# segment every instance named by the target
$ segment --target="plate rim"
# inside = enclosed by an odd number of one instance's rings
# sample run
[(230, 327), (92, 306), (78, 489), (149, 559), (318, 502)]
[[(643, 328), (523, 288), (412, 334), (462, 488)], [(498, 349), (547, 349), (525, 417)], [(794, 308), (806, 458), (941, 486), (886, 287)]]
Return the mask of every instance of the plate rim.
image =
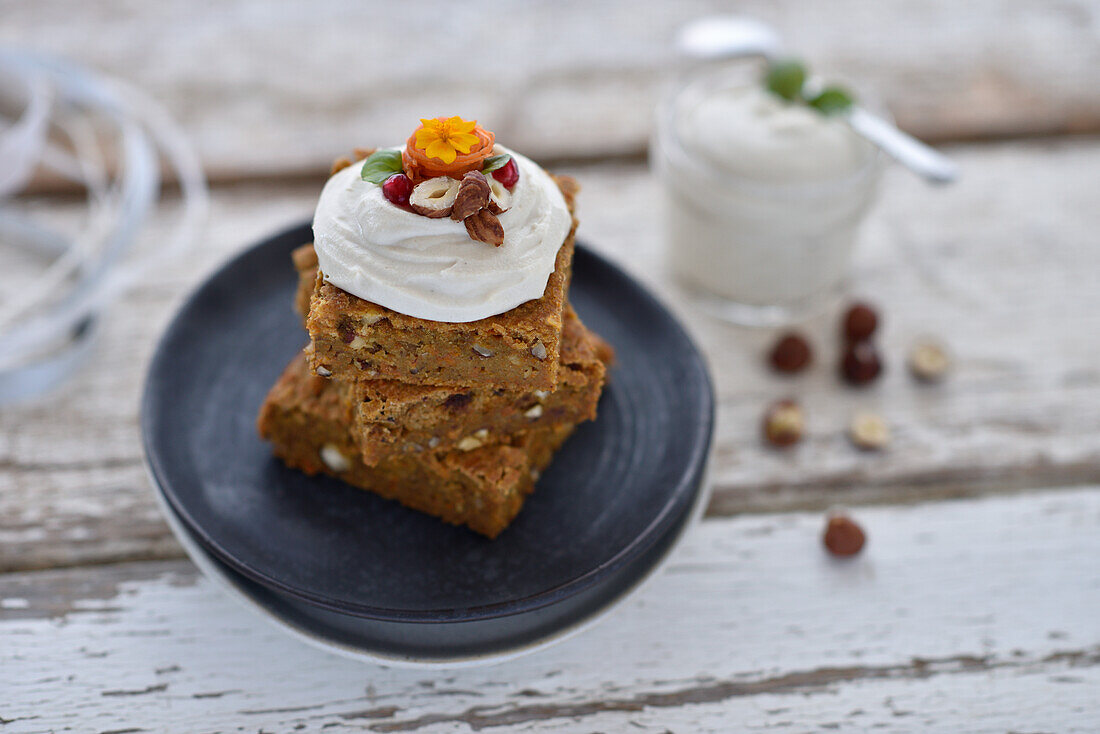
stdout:
[[(712, 493), (713, 481), (709, 474), (710, 460), (708, 454), (708, 468), (704, 473), (701, 488), (687, 511), (689, 515), (668, 547), (656, 561), (641, 571), (628, 586), (586, 615), (564, 623), (557, 629), (539, 638), (510, 647), (479, 654), (433, 658), (382, 652), (330, 639), (323, 633), (287, 618), (277, 609), (257, 598), (245, 587), (241, 587), (231, 575), (238, 572), (228, 567), (195, 539), (172, 508), (151, 472), (148, 461), (144, 465), (153, 487), (158, 506), (164, 514), (170, 529), (199, 571), (236, 602), (261, 618), (267, 623), (313, 648), (359, 662), (375, 664), (385, 668), (432, 670), (454, 670), (480, 667), (507, 662), (550, 648), (586, 632), (607, 618), (630, 598), (650, 585), (669, 564), (686, 536), (701, 519)], [(279, 590), (267, 588), (270, 593), (278, 598)]]
[(668, 317), (668, 321), (696, 358), (691, 361), (699, 378), (703, 405), (691, 427), (699, 439), (692, 443), (686, 471), (679, 477), (663, 505), (642, 530), (612, 556), (564, 582), (518, 598), (459, 608), (417, 610), (397, 609), (352, 603), (304, 591), (242, 561), (227, 551), (198, 523), (175, 493), (160, 454), (153, 449), (159, 402), (155, 389), (164, 362), (169, 359), (167, 345), (184, 325), (184, 319), (196, 303), (223, 273), (279, 241), (304, 232), (299, 245), (310, 241), (310, 219), (286, 227), (249, 245), (214, 268), (183, 299), (160, 336), (146, 371), (140, 406), (140, 427), (143, 450), (150, 475), (179, 518), (213, 556), (257, 583), (300, 600), (334, 612), (381, 621), (437, 623), (486, 620), (522, 614), (546, 607), (581, 592), (648, 549), (661, 538), (678, 516), (674, 509), (686, 503), (689, 507), (695, 495), (701, 492), (714, 429), (716, 402), (712, 380), (705, 357), (675, 314), (647, 288), (621, 267), (578, 240), (576, 250), (620, 276), (651, 306)]

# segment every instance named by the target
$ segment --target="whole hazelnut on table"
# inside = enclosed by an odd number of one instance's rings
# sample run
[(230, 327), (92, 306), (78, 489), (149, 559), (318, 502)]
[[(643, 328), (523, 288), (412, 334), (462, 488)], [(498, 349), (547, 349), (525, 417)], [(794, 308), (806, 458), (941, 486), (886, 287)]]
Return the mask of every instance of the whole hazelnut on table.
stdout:
[(866, 538), (862, 529), (855, 521), (843, 514), (834, 514), (829, 517), (823, 537), (823, 543), (826, 549), (833, 555), (839, 557), (850, 557), (859, 553), (865, 544)]
[(768, 443), (777, 447), (788, 447), (801, 440), (805, 426), (805, 417), (799, 405), (795, 401), (787, 399), (776, 402), (769, 406), (765, 413), (762, 427), (764, 436)]
[(769, 361), (772, 367), (779, 372), (792, 373), (801, 371), (812, 362), (812, 350), (805, 338), (796, 332), (790, 332), (781, 336), (769, 353)]
[(841, 361), (841, 373), (844, 379), (851, 385), (858, 386), (866, 385), (876, 379), (881, 373), (883, 366), (877, 351), (872, 343), (867, 340), (848, 344)]
[(869, 304), (862, 302), (856, 302), (850, 306), (843, 317), (842, 326), (842, 332), (846, 341), (851, 343), (868, 340), (874, 333), (878, 325), (878, 317), (876, 311)]

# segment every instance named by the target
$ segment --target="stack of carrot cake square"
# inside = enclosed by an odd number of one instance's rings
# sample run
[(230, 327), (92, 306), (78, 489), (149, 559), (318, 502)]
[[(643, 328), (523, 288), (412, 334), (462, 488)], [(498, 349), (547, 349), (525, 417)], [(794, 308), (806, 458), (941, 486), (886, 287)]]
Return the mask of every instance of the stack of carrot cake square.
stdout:
[(314, 220), (314, 243), (297, 249), (292, 257), (300, 278), (295, 303), (309, 333), (310, 345), (288, 365), (261, 407), (258, 429), (284, 463), (310, 474), (323, 473), (493, 538), (513, 520), (544, 468), (578, 423), (594, 419), (613, 350), (581, 322), (568, 300), (576, 224), (573, 179), (550, 176), (530, 160), (496, 144), (492, 133), (454, 116), (424, 120), (402, 148), (357, 152), (357, 161), (339, 160), (321, 195)]

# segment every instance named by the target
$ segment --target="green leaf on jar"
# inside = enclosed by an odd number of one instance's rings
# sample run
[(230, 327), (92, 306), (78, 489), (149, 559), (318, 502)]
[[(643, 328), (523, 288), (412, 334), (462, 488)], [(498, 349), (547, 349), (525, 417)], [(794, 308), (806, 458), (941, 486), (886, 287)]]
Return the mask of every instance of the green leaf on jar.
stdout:
[(836, 86), (830, 86), (825, 88), (817, 95), (808, 101), (808, 104), (826, 115), (840, 113), (851, 107), (854, 102), (852, 96), (843, 88)]
[(799, 99), (806, 77), (806, 68), (800, 61), (792, 59), (771, 62), (768, 68), (765, 83), (767, 89), (784, 99), (791, 101)]

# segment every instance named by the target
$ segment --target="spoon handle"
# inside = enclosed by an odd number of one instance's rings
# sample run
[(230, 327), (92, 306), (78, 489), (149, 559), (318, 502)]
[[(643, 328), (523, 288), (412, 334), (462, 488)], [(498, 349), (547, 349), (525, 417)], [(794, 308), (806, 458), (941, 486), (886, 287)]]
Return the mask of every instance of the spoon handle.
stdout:
[(958, 167), (953, 161), (924, 143), (902, 131), (885, 120), (872, 114), (861, 108), (853, 106), (845, 117), (853, 130), (876, 145), (895, 160), (932, 182), (938, 184), (948, 184), (958, 177)]

